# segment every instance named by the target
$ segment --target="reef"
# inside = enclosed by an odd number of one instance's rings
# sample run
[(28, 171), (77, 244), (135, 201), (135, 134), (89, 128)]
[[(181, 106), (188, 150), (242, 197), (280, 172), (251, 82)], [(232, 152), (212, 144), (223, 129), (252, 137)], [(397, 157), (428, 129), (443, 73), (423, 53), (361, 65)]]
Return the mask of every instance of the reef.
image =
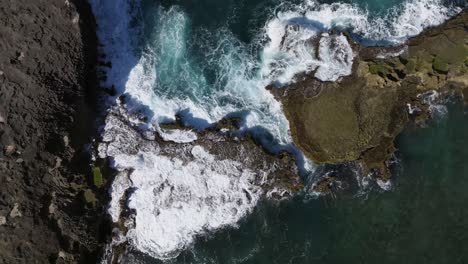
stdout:
[(298, 81), (281, 88), (267, 87), (283, 105), (284, 111), (290, 123), (291, 133), (295, 144), (304, 152), (307, 157), (319, 164), (342, 164), (348, 162), (358, 163), (362, 176), (372, 175), (384, 181), (390, 179), (389, 161), (396, 150), (394, 140), (411, 120), (422, 125), (436, 109), (433, 104), (437, 96), (441, 98), (449, 95), (468, 96), (468, 12), (463, 13), (438, 27), (428, 29), (418, 36), (412, 38), (399, 47), (362, 47), (356, 43), (352, 44), (355, 56), (352, 73), (336, 82), (323, 82), (314, 78), (314, 72), (303, 76), (298, 76)]

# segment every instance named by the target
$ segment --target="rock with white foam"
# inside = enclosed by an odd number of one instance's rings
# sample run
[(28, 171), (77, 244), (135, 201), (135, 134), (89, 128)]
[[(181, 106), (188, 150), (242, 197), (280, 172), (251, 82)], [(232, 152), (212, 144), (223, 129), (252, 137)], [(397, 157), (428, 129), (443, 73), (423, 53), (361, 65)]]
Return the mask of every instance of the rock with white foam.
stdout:
[(111, 198), (108, 209), (108, 214), (110, 215), (113, 222), (119, 222), (120, 216), (122, 210), (121, 205), (121, 201), (124, 196), (126, 191), (131, 187), (131, 183), (128, 177), (128, 171), (121, 171), (116, 175), (114, 180), (109, 191)]
[[(186, 143), (177, 143), (170, 141), (151, 141), (144, 138), (129, 120), (125, 121), (119, 116), (120, 112), (116, 110), (107, 117), (103, 138), (108, 139), (100, 144), (99, 150), (102, 157), (112, 157), (114, 168), (121, 172), (116, 177), (111, 187), (111, 200), (108, 210), (113, 222), (121, 223), (128, 229), (127, 233), (114, 238), (114, 245), (128, 242), (137, 249), (160, 259), (175, 257), (184, 249), (190, 246), (197, 236), (201, 236), (227, 226), (234, 226), (251, 211), (264, 194), (270, 190), (275, 190), (274, 199), (290, 197), (294, 191), (287, 187), (293, 186), (298, 190), (302, 189), (293, 159), (286, 155), (280, 158), (267, 154), (252, 141), (243, 137), (232, 140), (228, 135), (208, 131), (200, 134), (196, 142)], [(129, 216), (121, 214), (122, 210), (134, 213)]]
[(315, 75), (316, 78), (323, 81), (337, 81), (340, 77), (350, 75), (352, 71), (353, 59), (353, 51), (346, 37), (342, 34), (336, 35), (332, 35), (324, 34), (320, 40), (319, 49), (319, 56), (321, 63), (316, 72)]
[(197, 136), (195, 132), (191, 130), (175, 129), (162, 129), (160, 134), (162, 138), (166, 141), (170, 141), (178, 143), (189, 143), (194, 141), (197, 140)]
[(216, 230), (227, 225), (233, 225), (252, 210), (260, 197), (262, 190), (257, 186), (253, 184), (254, 173), (247, 169), (242, 168), (242, 164), (231, 160), (217, 160), (200, 146), (194, 146), (191, 152), (193, 160), (185, 162), (180, 159), (167, 157), (150, 153), (142, 153), (137, 156), (119, 156), (115, 158), (117, 164), (134, 168), (131, 177), (132, 187), (136, 190), (130, 195), (128, 207), (136, 211), (135, 220), (135, 228), (128, 231), (127, 237), (136, 248), (157, 258), (163, 259), (173, 257), (192, 243), (196, 235)]

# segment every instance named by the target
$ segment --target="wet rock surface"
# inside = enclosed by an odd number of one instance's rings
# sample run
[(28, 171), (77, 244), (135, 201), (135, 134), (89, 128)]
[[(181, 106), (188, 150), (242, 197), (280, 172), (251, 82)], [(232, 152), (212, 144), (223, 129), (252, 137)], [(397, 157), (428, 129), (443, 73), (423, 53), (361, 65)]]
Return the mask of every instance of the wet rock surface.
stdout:
[[(104, 133), (98, 149), (98, 156), (105, 159), (117, 155), (136, 155), (140, 152), (149, 152), (164, 156), (179, 158), (186, 162), (196, 159), (191, 152), (193, 146), (201, 146), (218, 161), (229, 159), (242, 163), (244, 168), (257, 172), (256, 183), (264, 189), (266, 195), (279, 199), (290, 197), (296, 192), (302, 190), (304, 186), (299, 174), (295, 159), (291, 153), (285, 151), (275, 154), (267, 152), (260, 144), (256, 143), (250, 134), (239, 133), (236, 119), (223, 119), (211, 128), (197, 134), (197, 139), (188, 143), (177, 143), (163, 140), (157, 132), (143, 129), (136, 123), (129, 121), (137, 119), (129, 117), (124, 109), (120, 106), (115, 106), (106, 119), (106, 123), (109, 124)], [(163, 125), (167, 130), (186, 130), (191, 129), (177, 123)]]
[[(95, 132), (95, 122), (97, 41), (95, 35), (95, 22), (86, 0), (53, 0), (49, 1), (7, 0), (0, 2), (0, 125), (0, 234), (0, 263), (96, 263), (103, 239), (100, 234), (111, 234), (105, 228), (106, 189), (110, 186), (113, 172), (108, 166), (114, 153), (136, 154), (141, 151), (156, 151), (161, 155), (189, 162), (195, 159), (191, 152), (194, 146), (201, 146), (218, 160), (230, 159), (240, 163), (255, 173), (255, 183), (262, 187), (265, 196), (277, 199), (289, 197), (304, 187), (293, 158), (286, 151), (275, 155), (266, 152), (248, 135), (239, 135), (234, 120), (224, 120), (214, 127), (198, 134), (195, 141), (181, 144), (163, 140), (157, 133), (141, 129), (116, 109), (107, 116), (115, 126), (104, 134), (99, 151), (102, 158), (92, 167), (88, 150)], [(384, 58), (387, 53), (399, 52), (401, 49), (365, 48), (354, 47), (358, 52), (352, 75), (336, 83), (318, 81), (311, 76), (304, 76), (302, 81), (284, 88), (271, 90), (283, 103), (295, 141), (308, 157), (320, 163), (343, 163), (357, 161), (356, 170), (361, 168), (364, 173), (374, 172), (385, 180), (389, 176), (387, 162), (395, 150), (393, 140), (409, 120), (423, 120), (429, 115), (432, 90), (442, 93), (460, 92), (468, 99), (467, 60), (467, 14), (465, 13), (441, 27), (428, 30), (421, 36), (410, 40), (405, 51), (396, 57)], [(340, 175), (329, 174), (312, 187), (315, 191), (329, 193), (341, 188)], [(169, 130), (187, 129), (176, 124), (165, 128)]]
[[(247, 201), (262, 199), (280, 200), (289, 198), (305, 188), (299, 175), (295, 160), (291, 154), (286, 152), (281, 152), (275, 155), (265, 151), (263, 147), (256, 143), (249, 134), (239, 133), (236, 119), (229, 119), (223, 120), (206, 130), (197, 134), (197, 138), (191, 142), (183, 143), (177, 143), (163, 140), (159, 133), (146, 128), (144, 119), (141, 124), (125, 110), (125, 106), (115, 106), (106, 119), (106, 127), (99, 144), (97, 156), (104, 160), (103, 164), (115, 164), (115, 159), (121, 160), (123, 156), (127, 159), (138, 157), (142, 163), (133, 168), (117, 166), (118, 173), (111, 177), (105, 177), (113, 182), (111, 189), (112, 200), (109, 208), (114, 224), (114, 240), (109, 245), (105, 259), (110, 262), (128, 253), (130, 240), (125, 237), (128, 231), (143, 223), (137, 223), (136, 218), (138, 214), (145, 215), (145, 208), (129, 208), (129, 201), (136, 198), (132, 198), (133, 192), (138, 193), (132, 181), (132, 175), (149, 161), (144, 157), (149, 153), (179, 165), (173, 169), (178, 169), (186, 164), (198, 163), (212, 178), (228, 179), (223, 176), (210, 175), (210, 170), (216, 170), (216, 165), (209, 164), (225, 164), (219, 166), (228, 166), (234, 163), (236, 168), (229, 169), (231, 181), (236, 182), (236, 177), (243, 178), (243, 173), (254, 175), (249, 181), (255, 190), (252, 195), (250, 189), (244, 189), (241, 195), (247, 195)], [(164, 187), (171, 183), (167, 180), (153, 187), (163, 193), (169, 192), (174, 204), (161, 205), (161, 209), (168, 207), (176, 210), (179, 199), (185, 200), (180, 195), (180, 189), (190, 188), (182, 184), (168, 188)], [(185, 193), (191, 199), (198, 199), (198, 195), (216, 200), (216, 190), (212, 190), (212, 194), (207, 193), (192, 194), (196, 189)], [(165, 130), (180, 131), (191, 130), (180, 123), (176, 123), (163, 125)], [(148, 176), (153, 177), (152, 181), (159, 182), (159, 177), (156, 170), (163, 169), (155, 166), (148, 165)], [(212, 210), (218, 210), (217, 206), (213, 205)], [(200, 180), (204, 177), (201, 173)], [(172, 176), (177, 178), (178, 174)]]
[(394, 139), (411, 120), (422, 123), (428, 118), (434, 108), (432, 103), (446, 95), (460, 95), (467, 93), (468, 81), (468, 13), (464, 12), (441, 26), (427, 30), (420, 35), (411, 39), (402, 47), (388, 48), (373, 47), (365, 48), (353, 45), (356, 55), (352, 74), (343, 78), (337, 82), (322, 82), (314, 78), (312, 74), (295, 83), (280, 89), (268, 88), (282, 104), (290, 124), (292, 135), (296, 144), (311, 159), (322, 164), (341, 164), (347, 162), (357, 162), (363, 176), (372, 175), (383, 180), (390, 179), (389, 160), (395, 151)]
[(98, 244), (100, 208), (87, 206), (80, 201), (79, 194), (89, 181), (89, 158), (84, 147), (94, 134), (94, 94), (96, 90), (95, 66), (97, 44), (95, 34), (95, 22), (87, 2), (83, 0), (68, 1), (60, 0), (45, 1), (7, 0), (0, 2), (0, 206), (0, 263), (56, 263), (93, 262)]

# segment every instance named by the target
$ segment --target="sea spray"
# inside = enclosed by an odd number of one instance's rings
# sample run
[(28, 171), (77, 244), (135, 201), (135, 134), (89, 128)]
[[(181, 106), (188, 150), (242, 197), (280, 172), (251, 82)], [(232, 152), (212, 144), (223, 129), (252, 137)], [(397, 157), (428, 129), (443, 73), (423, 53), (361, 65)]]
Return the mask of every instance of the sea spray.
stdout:
[[(266, 131), (273, 137), (272, 144), (290, 144), (289, 126), (280, 105), (264, 87), (269, 84), (283, 85), (294, 81), (299, 74), (315, 71), (315, 77), (323, 81), (336, 81), (351, 73), (353, 57), (348, 38), (340, 32), (347, 31), (354, 40), (366, 45), (384, 44), (395, 45), (403, 43), (408, 37), (418, 34), (426, 27), (438, 25), (460, 10), (446, 7), (436, 0), (409, 0), (389, 11), (386, 15), (371, 17), (367, 11), (350, 4), (319, 4), (310, 0), (298, 5), (281, 5), (269, 18), (253, 44), (242, 42), (226, 26), (214, 31), (203, 28), (193, 28), (186, 10), (176, 6), (168, 7), (155, 6), (155, 10), (141, 10), (138, 1), (118, 0), (95, 0), (91, 3), (97, 19), (99, 39), (103, 45), (102, 51), (113, 66), (107, 70), (107, 79), (103, 84), (108, 87), (115, 87), (118, 96), (109, 98), (111, 102), (123, 94), (125, 98), (121, 116), (128, 122), (153, 132), (159, 131), (165, 140), (191, 142), (197, 139), (194, 132), (168, 132), (158, 127), (160, 122), (174, 121), (176, 113), (181, 115), (185, 123), (201, 131), (227, 115), (242, 115), (243, 130)], [(215, 161), (211, 155), (196, 147), (191, 150), (192, 159), (188, 162), (161, 154), (153, 141), (149, 140), (144, 144), (135, 144), (135, 135), (116, 119), (108, 117), (102, 140), (110, 143), (100, 150), (102, 157), (110, 157), (116, 169), (122, 171), (131, 170), (130, 182), (122, 180), (121, 186), (115, 186), (109, 211), (115, 223), (120, 221), (119, 198), (127, 184), (136, 189), (129, 197), (127, 206), (136, 212), (134, 222), (124, 239), (130, 242), (132, 247), (158, 258), (172, 258), (192, 243), (195, 237), (229, 225), (234, 225), (254, 207), (261, 191), (256, 185), (252, 184), (250, 172), (234, 161)], [(249, 190), (252, 199), (246, 202), (244, 189)], [(167, 219), (182, 219), (175, 224)], [(235, 204), (236, 199), (243, 201), (241, 206)], [(220, 191), (228, 193), (225, 198)], [(205, 187), (213, 182), (212, 188)], [(207, 204), (211, 198), (215, 202)], [(196, 216), (192, 221), (189, 216)]]

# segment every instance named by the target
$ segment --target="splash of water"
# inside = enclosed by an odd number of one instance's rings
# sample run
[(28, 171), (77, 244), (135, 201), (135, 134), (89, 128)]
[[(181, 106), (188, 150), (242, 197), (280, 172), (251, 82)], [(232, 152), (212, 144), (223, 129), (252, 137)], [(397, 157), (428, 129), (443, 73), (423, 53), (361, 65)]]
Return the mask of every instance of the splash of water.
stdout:
[[(159, 130), (164, 138), (173, 141), (189, 142), (196, 139), (194, 132), (168, 132), (160, 129), (157, 123), (172, 120), (177, 112), (184, 117), (184, 121), (201, 130), (233, 112), (244, 117), (244, 129), (262, 128), (270, 133), (278, 145), (292, 143), (289, 133), (289, 126), (280, 105), (264, 87), (270, 83), (281, 84), (293, 82), (298, 73), (315, 71), (315, 77), (323, 81), (336, 81), (352, 72), (353, 54), (348, 40), (340, 31), (347, 31), (364, 44), (399, 44), (430, 26), (438, 25), (460, 10), (446, 7), (437, 0), (408, 0), (382, 16), (371, 18), (367, 11), (350, 4), (319, 4), (310, 0), (298, 5), (280, 5), (267, 21), (255, 43), (243, 43), (225, 27), (213, 32), (206, 29), (193, 29), (189, 18), (182, 8), (174, 7), (151, 10), (154, 15), (144, 18), (137, 2), (122, 0), (93, 0), (92, 4), (98, 23), (98, 33), (108, 59), (114, 67), (107, 69), (107, 86), (115, 85), (119, 95), (124, 93), (130, 98), (126, 105), (127, 112), (146, 111), (149, 118), (148, 129)], [(187, 164), (176, 159), (160, 156), (155, 149), (151, 152), (139, 150), (129, 154), (126, 149), (134, 149), (133, 141), (127, 138), (128, 131), (119, 130), (111, 136), (122, 139), (102, 154), (114, 158), (116, 168), (120, 170), (132, 169), (131, 182), (121, 181), (122, 185), (135, 187), (128, 206), (136, 211), (135, 223), (126, 237), (135, 247), (157, 258), (172, 258), (191, 243), (195, 236), (234, 224), (254, 207), (258, 197), (241, 205), (220, 202), (221, 191), (228, 193), (229, 202), (244, 198), (243, 189), (258, 190), (250, 184), (248, 170), (243, 171), (240, 164), (231, 162), (220, 167), (208, 154), (199, 149), (193, 149), (195, 159)], [(114, 221), (119, 220), (118, 197), (111, 203), (110, 211)], [(120, 127), (109, 118), (104, 133)], [(114, 193), (118, 196), (125, 191), (115, 186)], [(215, 200), (211, 204), (205, 204), (207, 196)], [(257, 54), (253, 46), (262, 47)], [(207, 183), (213, 184), (212, 188), (205, 188)], [(173, 186), (176, 192), (167, 192)], [(147, 226), (153, 226), (146, 235)]]

